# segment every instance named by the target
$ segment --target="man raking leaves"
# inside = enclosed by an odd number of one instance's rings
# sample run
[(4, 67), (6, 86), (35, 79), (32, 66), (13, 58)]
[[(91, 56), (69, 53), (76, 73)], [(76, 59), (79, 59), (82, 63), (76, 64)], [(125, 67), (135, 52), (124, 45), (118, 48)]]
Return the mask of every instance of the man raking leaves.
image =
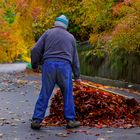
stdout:
[(66, 119), (67, 123), (67, 128), (74, 128), (80, 126), (80, 122), (75, 120), (76, 116), (74, 106), (74, 101), (72, 93), (73, 89), (72, 84), (72, 72), (73, 72), (75, 80), (78, 81), (80, 80), (80, 69), (79, 62), (76, 45), (76, 41), (73, 35), (68, 32), (67, 29), (69, 22), (68, 18), (64, 15), (61, 15), (55, 19), (55, 27), (46, 31), (40, 38), (37, 42), (33, 49), (31, 51), (31, 61), (32, 67), (34, 71), (38, 71), (38, 67), (39, 63), (43, 61), (42, 72), (42, 87), (37, 101), (35, 106), (34, 113), (32, 117), (31, 128), (34, 129), (40, 129), (42, 120), (44, 119), (45, 113), (48, 106), (48, 102), (49, 100), (55, 85), (56, 83), (60, 88), (63, 96), (64, 106), (64, 118)]

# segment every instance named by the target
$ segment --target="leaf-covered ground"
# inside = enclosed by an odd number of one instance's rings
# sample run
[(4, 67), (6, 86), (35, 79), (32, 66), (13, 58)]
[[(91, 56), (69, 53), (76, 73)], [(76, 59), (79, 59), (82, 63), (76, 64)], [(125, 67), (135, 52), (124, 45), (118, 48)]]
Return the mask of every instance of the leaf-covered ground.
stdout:
[[(41, 75), (40, 75), (33, 73), (12, 73), (8, 74), (4, 73), (0, 73), (0, 139), (5, 140), (34, 140), (38, 139), (45, 140), (47, 139), (52, 140), (61, 140), (65, 137), (66, 140), (86, 140), (84, 139), (93, 140), (93, 139), (100, 140), (108, 140), (108, 139), (112, 140), (125, 139), (130, 140), (134, 139), (135, 140), (139, 140), (139, 138), (140, 132), (139, 127), (137, 127), (130, 129), (120, 129), (110, 128), (96, 129), (94, 126), (93, 128), (89, 127), (81, 127), (76, 129), (70, 130), (66, 130), (65, 126), (59, 127), (54, 127), (48, 126), (47, 128), (42, 127), (40, 131), (35, 131), (30, 128), (30, 119), (31, 119), (35, 103), (38, 97), (39, 92), (41, 87)], [(47, 123), (53, 123), (53, 120), (51, 121)], [(53, 118), (57, 118), (58, 114), (57, 116)], [(77, 91), (79, 90), (74, 89)]]

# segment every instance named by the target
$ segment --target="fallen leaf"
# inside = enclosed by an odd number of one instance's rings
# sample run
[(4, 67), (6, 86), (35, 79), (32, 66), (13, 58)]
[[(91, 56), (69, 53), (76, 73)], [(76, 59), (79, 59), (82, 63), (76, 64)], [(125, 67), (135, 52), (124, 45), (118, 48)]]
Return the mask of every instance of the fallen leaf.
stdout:
[(109, 130), (105, 132), (109, 133), (112, 133), (114, 131), (111, 130)]
[(0, 133), (0, 138), (3, 138), (3, 133)]
[(105, 138), (97, 138), (97, 140), (105, 140)]
[(57, 133), (56, 136), (63, 137), (67, 137), (68, 135), (64, 133)]

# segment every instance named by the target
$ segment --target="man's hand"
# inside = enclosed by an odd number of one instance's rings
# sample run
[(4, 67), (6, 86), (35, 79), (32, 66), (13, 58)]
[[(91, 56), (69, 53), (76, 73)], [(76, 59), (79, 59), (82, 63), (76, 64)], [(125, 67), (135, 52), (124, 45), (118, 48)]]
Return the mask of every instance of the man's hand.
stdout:
[(39, 73), (39, 68), (35, 68), (34, 70), (33, 68), (33, 72)]
[(79, 78), (80, 79), (75, 79), (74, 81), (75, 83), (79, 83), (83, 81)]

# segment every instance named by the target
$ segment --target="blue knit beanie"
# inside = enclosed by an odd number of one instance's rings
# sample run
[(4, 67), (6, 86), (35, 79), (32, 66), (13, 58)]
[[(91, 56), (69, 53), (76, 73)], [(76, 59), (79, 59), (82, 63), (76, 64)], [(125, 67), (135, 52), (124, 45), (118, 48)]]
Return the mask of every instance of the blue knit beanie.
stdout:
[(69, 19), (64, 15), (62, 15), (58, 17), (55, 19), (55, 26), (58, 27), (56, 26), (61, 27), (67, 29), (69, 23)]

